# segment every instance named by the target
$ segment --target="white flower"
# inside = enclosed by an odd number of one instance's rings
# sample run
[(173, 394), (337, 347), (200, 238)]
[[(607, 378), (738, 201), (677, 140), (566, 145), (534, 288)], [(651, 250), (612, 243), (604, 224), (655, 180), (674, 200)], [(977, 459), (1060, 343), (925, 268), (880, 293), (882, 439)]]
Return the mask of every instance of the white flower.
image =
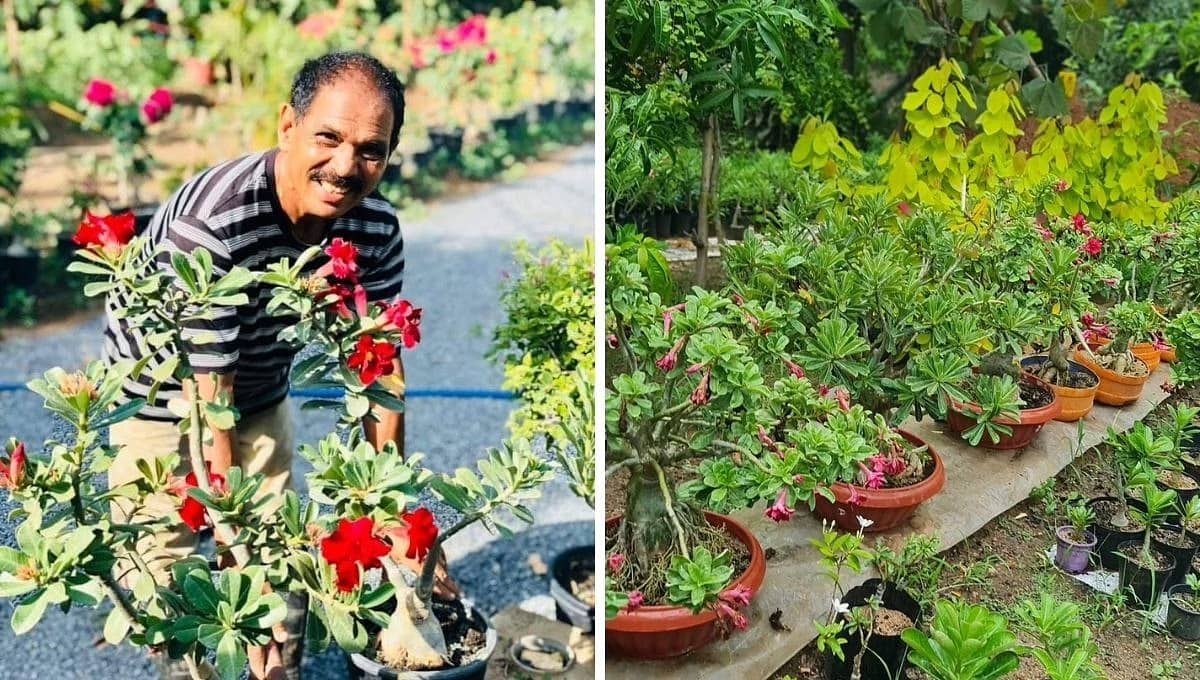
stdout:
[(858, 522), (861, 528), (865, 529), (868, 528), (874, 524), (874, 521), (865, 518), (861, 516), (856, 516)]
[(849, 614), (850, 610), (849, 606), (843, 603), (837, 598), (833, 598), (832, 601), (833, 612), (836, 614)]

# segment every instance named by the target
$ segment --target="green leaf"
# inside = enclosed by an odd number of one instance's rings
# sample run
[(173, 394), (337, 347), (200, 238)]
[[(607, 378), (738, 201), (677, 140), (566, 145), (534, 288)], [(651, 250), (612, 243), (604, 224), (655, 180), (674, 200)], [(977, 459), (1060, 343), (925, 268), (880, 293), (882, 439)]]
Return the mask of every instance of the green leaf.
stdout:
[(190, 604), (200, 612), (210, 615), (215, 615), (220, 598), (211, 582), (207, 580), (206, 575), (201, 572), (188, 575), (183, 584), (184, 594)]
[(1031, 53), (1028, 45), (1021, 35), (1014, 34), (1006, 36), (996, 43), (994, 50), (995, 57), (1003, 65), (1015, 71), (1020, 71), (1028, 66)]
[(146, 400), (139, 398), (130, 401), (93, 420), (90, 426), (93, 430), (98, 430), (123, 421), (135, 416), (145, 405)]
[(216, 651), (217, 659), (217, 670), (222, 680), (239, 680), (247, 662), (247, 656), (243, 645), (239, 642), (237, 634), (230, 630), (222, 637)]
[(0, 572), (7, 572), (11, 574), (27, 561), (27, 558), (19, 551), (13, 548), (6, 546), (0, 546)]
[(171, 260), (172, 267), (188, 291), (194, 295), (199, 293), (196, 273), (188, 259), (187, 255), (181, 252), (172, 253)]
[(0, 573), (0, 597), (5, 598), (10, 598), (19, 596), (34, 590), (37, 586), (36, 582), (29, 580), (19, 579), (9, 573)]
[(119, 645), (128, 633), (130, 629), (131, 625), (129, 620), (122, 609), (118, 607), (114, 607), (110, 612), (106, 620), (103, 631), (104, 638), (107, 643), (114, 646)]
[(1052, 117), (1064, 115), (1068, 112), (1068, 103), (1061, 84), (1041, 78), (1030, 81), (1021, 88), (1022, 97), (1038, 117)]
[(41, 619), (45, 611), (49, 598), (45, 597), (46, 590), (38, 590), (20, 604), (15, 607), (11, 622), (12, 628), (15, 634), (21, 635), (32, 629)]
[(1069, 40), (1072, 50), (1079, 59), (1089, 60), (1095, 57), (1103, 43), (1105, 32), (1105, 26), (1101, 20), (1094, 19), (1082, 22), (1069, 33)]

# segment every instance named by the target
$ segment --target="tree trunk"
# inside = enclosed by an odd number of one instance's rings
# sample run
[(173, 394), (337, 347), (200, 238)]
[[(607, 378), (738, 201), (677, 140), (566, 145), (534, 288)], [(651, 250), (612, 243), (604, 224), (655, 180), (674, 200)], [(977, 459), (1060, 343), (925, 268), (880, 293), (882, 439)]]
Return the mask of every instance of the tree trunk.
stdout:
[(697, 257), (695, 271), (695, 285), (704, 286), (707, 278), (708, 236), (709, 215), (711, 196), (712, 179), (715, 156), (715, 115), (710, 115), (706, 120), (703, 134), (702, 155), (702, 165), (699, 212), (697, 228), (693, 236), (693, 243), (696, 249)]
[(721, 213), (720, 189), (721, 173), (720, 165), (721, 151), (721, 138), (718, 124), (714, 130), (714, 151), (711, 172), (712, 177), (711, 184), (710, 208), (713, 218), (712, 222), (720, 246), (725, 247), (726, 239)]
[(19, 52), (19, 29), (15, 11), (15, 0), (8, 0), (4, 3), (5, 13), (5, 28), (11, 71), (15, 79), (19, 80), (21, 75)]

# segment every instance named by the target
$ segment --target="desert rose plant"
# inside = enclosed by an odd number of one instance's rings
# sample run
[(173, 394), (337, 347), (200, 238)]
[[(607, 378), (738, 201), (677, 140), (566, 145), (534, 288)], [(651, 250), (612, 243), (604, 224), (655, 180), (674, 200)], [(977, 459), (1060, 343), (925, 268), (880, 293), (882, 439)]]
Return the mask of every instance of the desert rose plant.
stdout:
[[(242, 676), (252, 648), (267, 644), (287, 611), (280, 593), (303, 590), (312, 602), (307, 635), (318, 649), (333, 640), (350, 652), (375, 644), (378, 659), (399, 669), (437, 668), (470, 661), (451, 657), (431, 607), (435, 569), (445, 541), (472, 523), (509, 534), (504, 511), (525, 522), (533, 519), (525, 503), (554, 472), (520, 439), (489, 452), (474, 470), (437, 475), (421, 465), (421, 455), (403, 457), (392, 443), (375, 450), (355, 425), (375, 406), (402, 409), (402, 382), (390, 372), (397, 345), (413, 348), (419, 340), (420, 311), (406, 301), (368, 305), (358, 280), (355, 248), (337, 239), (323, 251), (314, 247), (293, 264), (285, 261), (260, 274), (241, 269), (217, 272), (208, 253), (154, 252), (132, 236), (132, 216), (87, 216), (76, 235), (82, 259), (70, 268), (94, 278), (85, 288), (91, 296), (120, 291), (129, 301), (122, 314), (162, 347), (176, 350), (205, 342), (203, 334), (184, 338), (182, 323), (205, 316), (213, 306), (241, 304), (246, 286), (265, 285), (275, 288), (274, 310), (297, 318), (287, 335), (298, 343), (314, 342), (319, 349), (302, 368), (306, 383), (345, 390), (346, 399), (319, 405), (339, 408), (341, 431), (299, 451), (313, 463), (308, 500), (286, 490), (277, 510), (263, 510), (271, 498), (257, 492), (263, 480), (232, 467), (223, 475), (211, 474), (200, 453), (206, 427), (232, 428), (239, 414), (226, 398), (198, 399), (185, 350), (155, 370), (155, 379), (181, 379), (187, 398), (172, 404), (190, 441), (188, 477), (175, 477), (178, 455), (140, 464), (145, 479), (100, 493), (94, 480), (116, 453), (99, 439), (99, 430), (134, 415), (145, 402), (134, 400), (116, 407), (123, 381), (143, 366), (94, 363), (74, 374), (55, 368), (29, 386), (75, 428), (73, 441), (48, 441), (44, 454), (12, 441), (2, 469), (4, 485), (21, 505), (17, 548), (0, 551), (0, 595), (17, 599), (12, 626), (18, 634), (33, 628), (49, 604), (95, 606), (107, 597), (115, 606), (105, 625), (105, 638), (114, 645), (124, 639), (186, 660), (195, 678), (208, 676), (208, 653), (215, 653), (217, 675), (228, 679)], [(132, 546), (141, 533), (177, 521), (175, 517), (118, 524), (111, 516), (112, 501), (140, 505), (155, 491), (178, 498), (180, 519), (194, 530), (211, 524), (221, 552), (229, 554), (237, 566), (216, 574), (206, 559), (191, 556), (172, 565), (169, 583), (156, 582)], [(459, 512), (462, 518), (443, 531), (419, 499), (427, 490)], [(128, 588), (112, 571), (119, 558), (132, 560), (140, 573)], [(366, 575), (381, 569), (386, 576), (377, 586)], [(251, 665), (255, 675), (271, 672)]]

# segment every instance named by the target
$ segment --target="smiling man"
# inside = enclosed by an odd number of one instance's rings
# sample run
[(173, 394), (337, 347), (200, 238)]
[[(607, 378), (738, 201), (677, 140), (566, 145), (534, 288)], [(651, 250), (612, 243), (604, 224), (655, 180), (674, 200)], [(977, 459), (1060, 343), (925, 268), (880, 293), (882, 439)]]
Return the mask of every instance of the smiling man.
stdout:
[[(283, 258), (294, 260), (311, 245), (329, 246), (336, 238), (352, 244), (358, 251), (359, 278), (369, 301), (391, 301), (399, 295), (404, 267), (403, 242), (394, 208), (376, 192), (398, 138), (404, 112), (403, 88), (395, 74), (369, 55), (336, 52), (307, 62), (294, 80), (289, 101), (281, 107), (278, 124), (278, 148), (222, 162), (184, 183), (156, 213), (148, 228), (150, 249), (166, 246), (158, 262), (169, 271), (170, 252), (206, 248), (212, 255), (215, 273), (222, 274), (237, 265), (259, 273)], [(217, 309), (212, 318), (186, 326), (185, 339), (211, 333), (216, 342), (185, 347), (202, 397), (227, 396), (241, 414), (234, 429), (214, 431), (204, 454), (214, 473), (223, 475), (232, 466), (267, 477), (261, 492), (277, 495), (292, 486), (293, 430), (288, 402), (289, 372), (296, 351), (276, 336), (295, 320), (267, 314), (271, 293), (267, 286), (251, 286), (247, 305)], [(170, 399), (183, 397), (182, 384), (163, 383), (155, 397), (136, 417), (112, 427), (109, 443), (121, 448), (109, 471), (110, 488), (139, 479), (138, 461), (179, 452), (185, 467), (175, 474), (186, 474), (187, 441), (177, 430), (178, 419), (166, 408)], [(138, 549), (155, 578), (167, 578), (170, 564), (194, 551), (195, 535), (180, 522), (175, 527), (139, 542)], [(149, 351), (143, 331), (112, 314), (124, 301), (109, 298), (105, 353), (108, 360), (143, 358)], [(376, 447), (393, 440), (404, 451), (404, 414), (376, 409), (377, 420), (364, 418), (365, 433)], [(178, 500), (160, 496), (138, 509), (115, 507), (116, 521), (177, 515)], [(123, 388), (126, 399), (149, 397), (154, 369), (170, 358), (161, 352)], [(303, 633), (303, 603), (294, 603), (289, 612), (289, 638), (296, 642)], [(275, 648), (250, 665), (256, 677), (280, 665)], [(287, 677), (298, 677), (299, 654), (290, 654), (299, 645), (284, 645), (283, 662), (289, 667)], [(163, 663), (165, 677), (186, 677), (186, 669)], [(125, 566), (124, 582), (131, 585), (139, 574)], [(308, 265), (313, 272), (330, 258), (323, 254)], [(402, 376), (400, 357), (395, 358), (392, 371)]]

